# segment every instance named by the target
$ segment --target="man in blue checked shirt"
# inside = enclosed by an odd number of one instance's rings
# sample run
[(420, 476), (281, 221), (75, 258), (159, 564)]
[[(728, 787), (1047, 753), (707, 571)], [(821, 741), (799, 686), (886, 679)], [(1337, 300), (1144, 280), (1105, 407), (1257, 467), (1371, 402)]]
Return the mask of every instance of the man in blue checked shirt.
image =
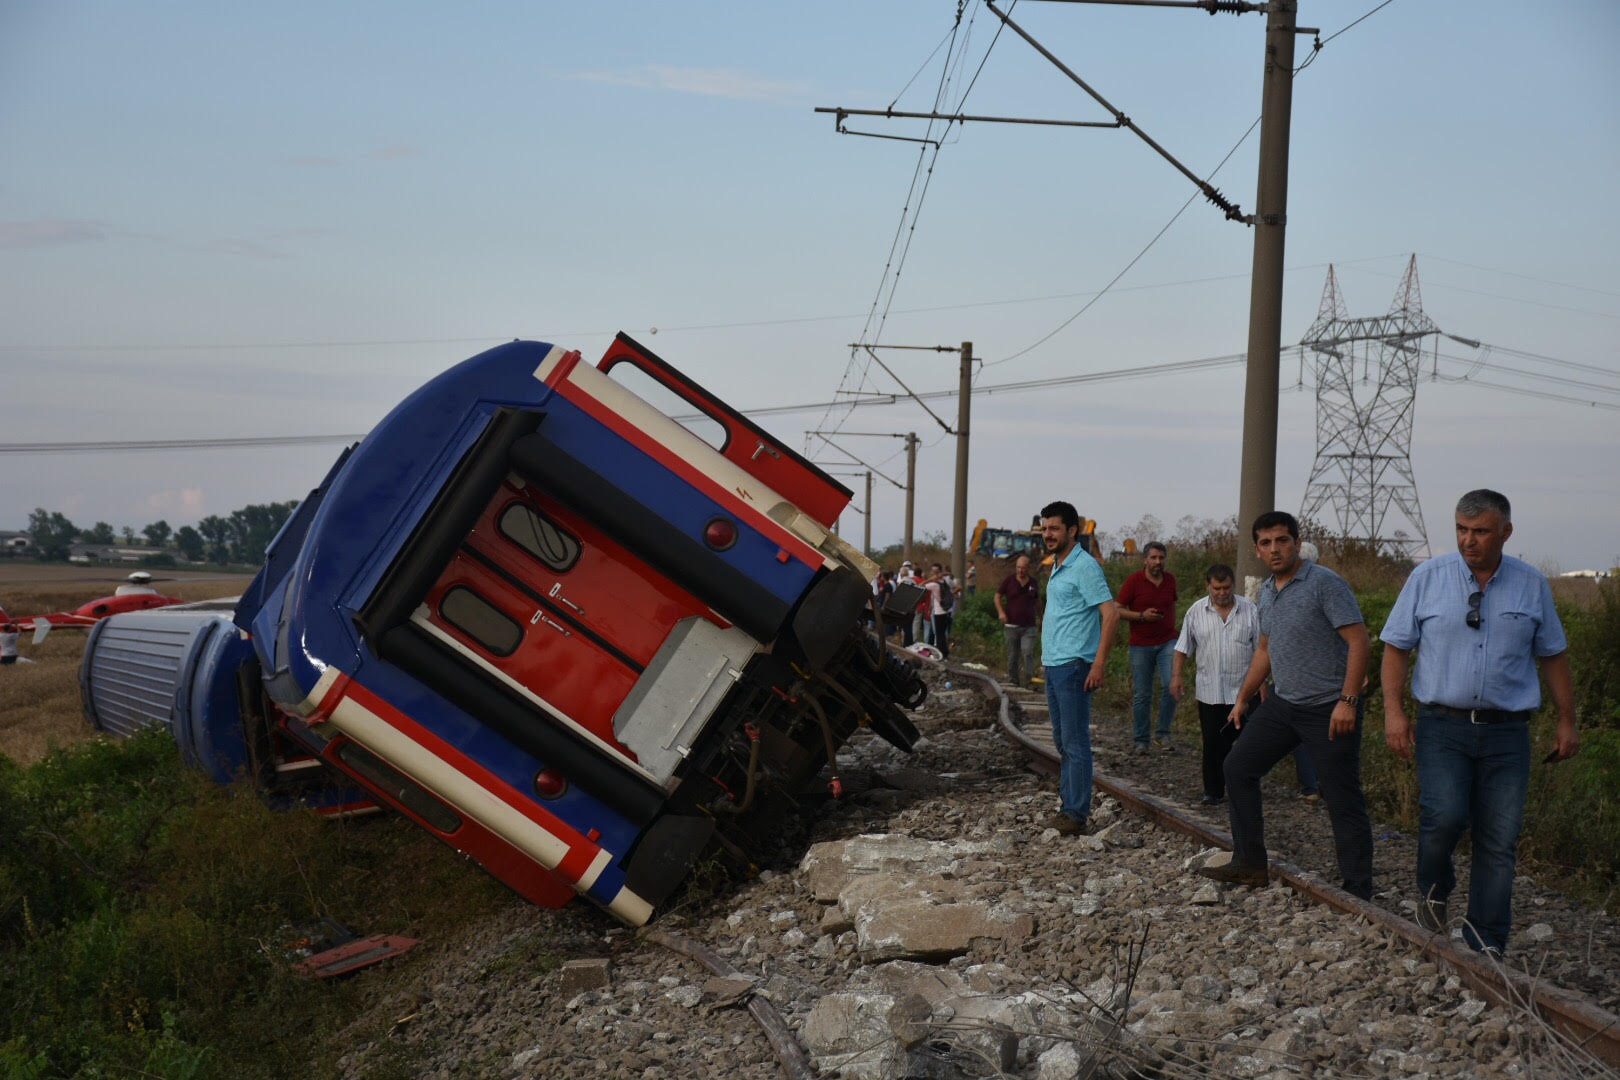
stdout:
[[(1503, 953), (1511, 926), (1511, 891), (1530, 768), (1529, 718), (1541, 705), (1537, 660), (1559, 713), (1551, 761), (1570, 758), (1579, 748), (1566, 639), (1545, 576), (1502, 550), (1512, 533), (1510, 501), (1495, 490), (1479, 489), (1463, 495), (1456, 507), (1457, 552), (1423, 562), (1408, 578), (1382, 631), (1386, 744), (1408, 760), (1416, 750), (1420, 813), (1417, 872), (1419, 924), (1436, 933), (1445, 931), (1448, 898), (1455, 884), (1452, 855), (1463, 830), (1472, 827), (1471, 879), (1464, 939), (1475, 950)], [(1416, 736), (1401, 698), (1414, 647), (1420, 655), (1412, 689), (1418, 703)]]
[(1048, 825), (1064, 836), (1087, 832), (1092, 798), (1093, 764), (1090, 737), (1090, 697), (1101, 684), (1120, 615), (1099, 563), (1077, 541), (1080, 519), (1074, 505), (1059, 500), (1041, 510), (1041, 530), (1046, 549), (1054, 558), (1041, 627), (1041, 648), (1048, 705), (1055, 743), (1060, 755), (1060, 809)]

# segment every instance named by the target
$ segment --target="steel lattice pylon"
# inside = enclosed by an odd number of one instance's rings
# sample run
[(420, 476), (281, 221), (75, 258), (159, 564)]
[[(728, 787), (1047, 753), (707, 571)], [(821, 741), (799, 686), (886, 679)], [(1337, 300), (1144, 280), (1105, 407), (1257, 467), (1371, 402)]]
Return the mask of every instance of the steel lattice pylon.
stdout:
[[(1314, 354), (1317, 395), (1317, 451), (1301, 507), (1301, 517), (1321, 519), (1323, 507), (1331, 507), (1331, 521), (1343, 536), (1372, 543), (1383, 553), (1410, 558), (1428, 543), (1410, 458), (1416, 387), (1423, 338), (1441, 330), (1423, 311), (1414, 255), (1387, 314), (1381, 317), (1349, 318), (1331, 265), (1317, 318), (1299, 344)], [(1402, 516), (1410, 529), (1398, 526)]]

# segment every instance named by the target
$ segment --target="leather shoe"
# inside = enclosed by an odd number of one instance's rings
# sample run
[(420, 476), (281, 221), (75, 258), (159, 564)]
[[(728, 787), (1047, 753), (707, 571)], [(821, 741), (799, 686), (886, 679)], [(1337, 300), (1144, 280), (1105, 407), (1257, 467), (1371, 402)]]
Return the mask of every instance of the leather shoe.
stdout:
[(1221, 804), (1225, 801), (1223, 796), (1217, 796), (1205, 794), (1200, 797), (1199, 804), (1202, 806), (1212, 806)]
[(1202, 867), (1196, 872), (1200, 875), (1223, 884), (1234, 884), (1249, 887), (1266, 887), (1269, 883), (1269, 876), (1266, 867), (1252, 867), (1240, 865), (1235, 860), (1221, 865)]
[(1087, 832), (1087, 822), (1080, 821), (1060, 811), (1048, 822), (1048, 826), (1063, 835), (1078, 835)]

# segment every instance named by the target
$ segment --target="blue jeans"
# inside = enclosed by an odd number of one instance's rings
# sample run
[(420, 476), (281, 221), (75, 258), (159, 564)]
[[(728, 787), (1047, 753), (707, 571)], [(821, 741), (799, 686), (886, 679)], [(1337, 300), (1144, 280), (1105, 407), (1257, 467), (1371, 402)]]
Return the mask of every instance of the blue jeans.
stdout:
[(1168, 741), (1171, 734), (1171, 724), (1178, 701), (1169, 693), (1175, 638), (1159, 645), (1147, 646), (1129, 646), (1129, 652), (1133, 689), (1133, 737), (1137, 745), (1146, 746), (1150, 740), (1149, 719), (1153, 693), (1153, 682), (1156, 674), (1162, 690), (1159, 712), (1157, 736)]
[(1528, 788), (1530, 747), (1527, 721), (1492, 724), (1478, 724), (1419, 706), (1415, 755), (1419, 785), (1420, 824), (1416, 881), (1421, 896), (1445, 901), (1456, 884), (1452, 855), (1464, 829), (1472, 829), (1472, 853), (1465, 939), (1471, 948), (1505, 950), (1511, 923), (1511, 895), (1516, 863), (1516, 848)]
[(1045, 668), (1045, 686), (1055, 745), (1060, 753), (1060, 786), (1061, 812), (1082, 823), (1088, 820), (1092, 797), (1093, 761), (1090, 737), (1090, 692), (1083, 688), (1091, 667), (1091, 661), (1078, 659)]
[(1004, 624), (1003, 628), (1007, 649), (1008, 683), (1018, 686), (1027, 686), (1033, 677), (1035, 669), (1035, 648), (1037, 641), (1037, 628), (1033, 626), (1013, 626)]

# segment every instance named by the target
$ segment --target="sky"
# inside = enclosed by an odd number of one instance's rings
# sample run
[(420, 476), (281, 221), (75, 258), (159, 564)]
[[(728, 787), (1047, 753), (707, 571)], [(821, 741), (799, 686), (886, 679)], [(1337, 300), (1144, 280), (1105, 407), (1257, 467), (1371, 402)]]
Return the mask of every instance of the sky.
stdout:
[[(951, 126), (936, 155), (920, 143), (842, 135), (817, 107), (932, 109), (948, 57), (947, 110), (983, 115), (1106, 121), (1110, 114), (976, 1), (901, 0), (800, 5), (279, 3), (0, 1), (0, 529), (23, 529), (34, 507), (137, 529), (160, 518), (175, 527), (252, 503), (300, 498), (320, 479), (341, 445), (73, 453), (18, 452), (40, 442), (363, 434), (416, 386), (467, 356), (514, 337), (552, 342), (596, 357), (622, 329), (742, 410), (828, 402), (839, 392), (897, 389), (877, 367), (851, 361), (850, 343), (974, 346), (979, 387), (1230, 356), (1246, 349), (1253, 230), (1225, 219), (1168, 163), (1128, 131), (987, 123)], [(1316, 451), (1314, 372), (1291, 350), (1314, 321), (1331, 262), (1351, 317), (1384, 314), (1414, 253), (1426, 312), (1443, 330), (1491, 349), (1443, 339), (1417, 390), (1410, 458), (1431, 544), (1449, 550), (1451, 508), (1460, 492), (1485, 485), (1508, 493), (1516, 509), (1510, 551), (1551, 570), (1620, 565), (1620, 109), (1620, 6), (1609, 0), (1299, 0), (1299, 25), (1319, 28), (1324, 47), (1294, 79), (1276, 503), (1298, 511)], [(969, 519), (1019, 527), (1048, 500), (1066, 498), (1115, 537), (1140, 520), (1222, 519), (1236, 513), (1244, 370), (1233, 365), (973, 397)], [(1010, 0), (1012, 18), (1184, 165), (1250, 212), (1255, 194), (1265, 16)], [(761, 424), (838, 472), (862, 471), (849, 454), (904, 482), (901, 431), (919, 434), (917, 533), (950, 530), (955, 442), (917, 403), (764, 415)], [(879, 350), (899, 378), (919, 392), (955, 386), (954, 354)], [(871, 539), (878, 547), (900, 539), (904, 494), (881, 476), (874, 484)], [(920, 137), (926, 122), (852, 117), (849, 129)], [(841, 529), (859, 538), (866, 524), (852, 509)]]

